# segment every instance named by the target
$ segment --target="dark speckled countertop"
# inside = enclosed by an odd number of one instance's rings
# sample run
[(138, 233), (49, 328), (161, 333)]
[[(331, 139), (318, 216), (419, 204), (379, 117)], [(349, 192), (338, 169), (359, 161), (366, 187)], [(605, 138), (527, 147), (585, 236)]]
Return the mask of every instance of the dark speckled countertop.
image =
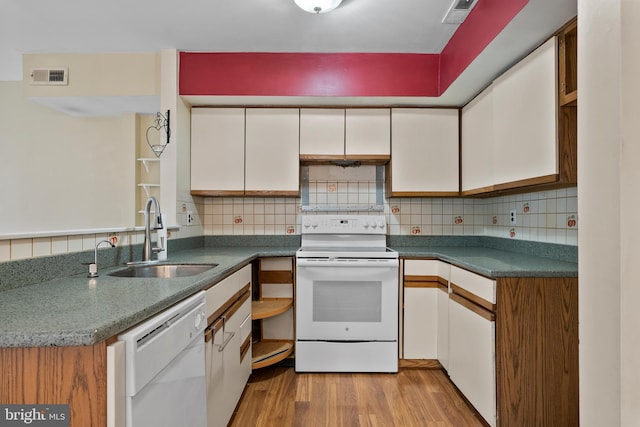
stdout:
[(276, 256), (293, 255), (297, 248), (253, 247), (233, 247), (222, 249), (212, 248), (194, 249), (171, 253), (169, 262), (188, 263), (217, 263), (217, 267), (195, 276), (170, 279), (148, 278), (121, 278), (108, 276), (109, 272), (120, 270), (123, 266), (99, 269), (99, 277), (90, 280), (85, 273), (8, 290), (0, 293), (0, 347), (72, 346), (91, 345), (116, 335), (202, 289), (222, 279), (259, 256)]
[(507, 277), (578, 277), (578, 267), (575, 263), (549, 258), (483, 247), (430, 247), (426, 248), (414, 247), (396, 248), (401, 257), (437, 258), (458, 266), (492, 278)]
[[(219, 265), (213, 269), (195, 276), (171, 279), (127, 278), (112, 277), (107, 274), (124, 266), (100, 268), (100, 277), (93, 279), (86, 278), (86, 273), (78, 274), (0, 291), (0, 347), (68, 346), (91, 345), (116, 335), (202, 289), (212, 285), (258, 257), (293, 256), (298, 246), (227, 246), (206, 244), (204, 248), (170, 251), (169, 263), (214, 263)], [(390, 246), (398, 251), (401, 257), (437, 258), (489, 277), (523, 276), (530, 277), (554, 276), (577, 277), (577, 263), (558, 259), (481, 246), (457, 245), (452, 246), (414, 245), (390, 241)], [(478, 243), (467, 239), (470, 244)]]

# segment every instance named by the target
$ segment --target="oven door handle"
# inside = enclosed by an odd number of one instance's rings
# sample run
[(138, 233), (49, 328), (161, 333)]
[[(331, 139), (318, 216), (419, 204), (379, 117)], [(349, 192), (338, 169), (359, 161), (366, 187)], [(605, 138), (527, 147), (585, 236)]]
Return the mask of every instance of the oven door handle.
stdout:
[(311, 267), (333, 267), (356, 268), (393, 268), (399, 265), (398, 259), (333, 259), (329, 258), (315, 259), (298, 258), (296, 263), (298, 268)]

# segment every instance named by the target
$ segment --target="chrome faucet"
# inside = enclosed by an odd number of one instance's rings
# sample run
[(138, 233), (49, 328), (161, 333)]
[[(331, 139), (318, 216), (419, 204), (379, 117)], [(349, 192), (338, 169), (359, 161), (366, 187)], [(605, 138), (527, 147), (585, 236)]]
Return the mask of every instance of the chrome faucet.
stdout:
[(160, 252), (164, 250), (162, 246), (163, 242), (157, 241), (158, 247), (151, 248), (151, 236), (150, 214), (151, 206), (153, 203), (154, 209), (153, 229), (157, 230), (159, 229), (163, 229), (163, 225), (162, 221), (160, 208), (158, 200), (154, 197), (149, 197), (146, 202), (144, 213), (145, 231), (143, 250), (143, 261), (151, 261), (151, 254)]
[(88, 277), (93, 278), (98, 277), (97, 255), (97, 251), (99, 246), (103, 243), (105, 243), (109, 244), (112, 248), (116, 246), (109, 240), (102, 240), (96, 244), (94, 251), (94, 262), (90, 264), (89, 265), (89, 272)]

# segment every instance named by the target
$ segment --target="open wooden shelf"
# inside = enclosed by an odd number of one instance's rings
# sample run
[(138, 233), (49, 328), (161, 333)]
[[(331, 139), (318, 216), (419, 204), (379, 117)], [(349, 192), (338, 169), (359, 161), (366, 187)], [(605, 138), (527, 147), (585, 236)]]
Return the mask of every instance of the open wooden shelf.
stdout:
[(257, 320), (272, 317), (283, 313), (290, 309), (293, 305), (293, 298), (266, 298), (258, 301), (252, 301), (252, 320)]
[(252, 369), (257, 369), (275, 364), (291, 355), (293, 351), (293, 340), (265, 340), (253, 343), (252, 354)]

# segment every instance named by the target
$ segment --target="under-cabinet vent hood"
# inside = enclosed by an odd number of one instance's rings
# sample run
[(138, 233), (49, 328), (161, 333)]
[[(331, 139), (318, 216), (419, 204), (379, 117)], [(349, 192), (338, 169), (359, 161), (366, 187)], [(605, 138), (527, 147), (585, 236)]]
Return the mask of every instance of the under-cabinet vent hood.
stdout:
[(442, 24), (461, 24), (467, 17), (473, 7), (474, 7), (478, 0), (454, 0), (443, 19)]
[(47, 69), (43, 68), (37, 69), (32, 69), (30, 73), (30, 84), (35, 85), (68, 85), (68, 69), (66, 68)]

